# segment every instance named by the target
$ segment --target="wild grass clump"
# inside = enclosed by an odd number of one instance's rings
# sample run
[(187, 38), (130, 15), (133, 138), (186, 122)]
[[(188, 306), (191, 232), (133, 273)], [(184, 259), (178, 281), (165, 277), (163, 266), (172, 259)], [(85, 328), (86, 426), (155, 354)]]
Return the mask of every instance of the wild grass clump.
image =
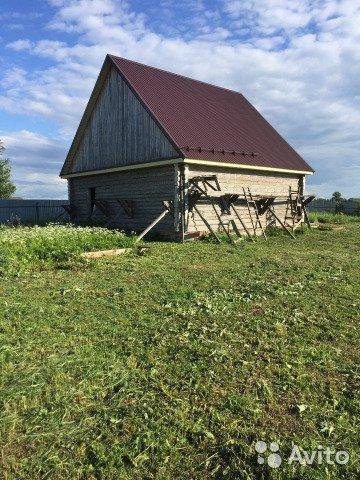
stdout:
[(329, 223), (330, 224), (344, 224), (356, 222), (360, 222), (360, 216), (352, 215), (348, 215), (343, 213), (321, 212), (310, 212), (309, 217), (311, 222), (317, 222), (321, 224)]
[(128, 236), (121, 232), (98, 227), (79, 227), (53, 224), (43, 227), (20, 227), (16, 228), (0, 227), (0, 274), (18, 274), (24, 271), (53, 268), (70, 268), (83, 265), (86, 261), (81, 257), (81, 253), (88, 251), (128, 247), (132, 246), (134, 242), (134, 237)]

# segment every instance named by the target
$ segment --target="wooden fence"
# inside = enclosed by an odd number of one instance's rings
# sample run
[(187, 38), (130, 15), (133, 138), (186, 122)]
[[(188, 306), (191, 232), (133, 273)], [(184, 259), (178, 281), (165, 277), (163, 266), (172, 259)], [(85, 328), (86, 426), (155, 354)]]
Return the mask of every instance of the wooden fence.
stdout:
[[(42, 224), (55, 221), (69, 221), (69, 216), (65, 212), (61, 205), (68, 204), (68, 200), (30, 200), (18, 199), (0, 200), (0, 224), (18, 222), (22, 224)], [(316, 199), (308, 205), (308, 211), (325, 212), (332, 212), (336, 211), (336, 204), (333, 200), (320, 199)], [(356, 202), (344, 200), (341, 205), (342, 211), (348, 214), (360, 214), (360, 204)]]
[(42, 224), (55, 221), (66, 220), (70, 219), (61, 206), (65, 204), (69, 204), (67, 200), (35, 200), (13, 199), (7, 200), (0, 200), (0, 224), (9, 223), (34, 224)]

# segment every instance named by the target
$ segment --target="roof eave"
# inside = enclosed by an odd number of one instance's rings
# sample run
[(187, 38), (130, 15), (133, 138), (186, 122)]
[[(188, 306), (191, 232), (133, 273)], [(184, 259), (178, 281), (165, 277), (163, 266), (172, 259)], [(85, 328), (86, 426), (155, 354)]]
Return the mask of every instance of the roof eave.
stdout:
[(265, 166), (261, 166), (246, 164), (235, 163), (225, 162), (220, 162), (212, 160), (205, 160), (193, 158), (185, 158), (183, 162), (190, 164), (194, 164), (210, 166), (214, 166), (235, 169), (250, 170), (279, 173), (284, 173), (302, 175), (311, 175), (316, 172), (313, 170), (306, 170), (292, 169), (273, 167)]
[(307, 171), (292, 169), (286, 169), (270, 167), (239, 164), (224, 162), (209, 161), (197, 159), (179, 157), (171, 159), (155, 161), (144, 163), (113, 167), (106, 169), (95, 170), (84, 172), (79, 172), (60, 174), (61, 178), (67, 179), (72, 178), (102, 174), (107, 174), (125, 171), (158, 167), (170, 165), (183, 164), (189, 164), (216, 167), (235, 169), (241, 170), (256, 171), (270, 173), (278, 173), (298, 175), (312, 175), (315, 171)]

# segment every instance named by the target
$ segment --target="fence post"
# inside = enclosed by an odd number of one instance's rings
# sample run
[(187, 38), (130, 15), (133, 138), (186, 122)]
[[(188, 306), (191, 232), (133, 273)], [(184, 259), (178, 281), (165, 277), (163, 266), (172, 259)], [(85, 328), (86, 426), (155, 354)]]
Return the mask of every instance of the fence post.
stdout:
[(38, 224), (40, 222), (40, 218), (39, 205), (37, 202), (35, 206), (36, 212), (36, 220)]

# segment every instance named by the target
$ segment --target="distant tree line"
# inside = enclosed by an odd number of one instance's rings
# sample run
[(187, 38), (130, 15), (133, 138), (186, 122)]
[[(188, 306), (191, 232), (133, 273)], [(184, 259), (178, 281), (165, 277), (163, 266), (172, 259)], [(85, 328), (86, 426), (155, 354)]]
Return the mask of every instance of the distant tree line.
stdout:
[(332, 211), (338, 213), (345, 213), (350, 214), (360, 215), (360, 198), (350, 197), (352, 198), (345, 199), (339, 191), (335, 191), (332, 195), (330, 199), (323, 198), (317, 197), (310, 205), (310, 210), (317, 210)]

